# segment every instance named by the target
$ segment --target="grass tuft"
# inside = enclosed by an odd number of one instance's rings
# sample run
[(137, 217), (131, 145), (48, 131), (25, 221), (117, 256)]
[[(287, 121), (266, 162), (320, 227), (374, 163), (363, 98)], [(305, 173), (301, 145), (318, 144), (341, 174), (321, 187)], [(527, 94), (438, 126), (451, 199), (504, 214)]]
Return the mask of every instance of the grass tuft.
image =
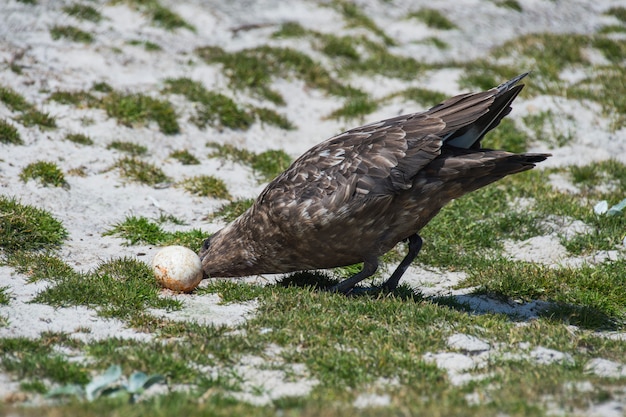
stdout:
[(280, 48), (265, 46), (229, 53), (216, 46), (208, 46), (196, 50), (197, 54), (208, 63), (219, 63), (223, 65), (226, 76), (229, 78), (231, 86), (236, 89), (248, 89), (256, 95), (279, 105), (284, 105), (285, 101), (281, 94), (271, 89), (270, 85), (273, 77), (288, 77), (294, 75), (303, 80), (309, 87), (323, 90), (330, 94), (345, 97), (363, 93), (353, 88), (342, 84), (331, 76), (328, 71), (306, 54), (290, 48)]
[(154, 278), (151, 268), (143, 262), (130, 258), (117, 258), (102, 264), (94, 271), (86, 274), (77, 273), (64, 276), (54, 282), (35, 297), (35, 302), (48, 304), (57, 307), (64, 307), (80, 305), (96, 308), (101, 316), (125, 319), (143, 315), (147, 307), (160, 308), (171, 310), (180, 308), (180, 302), (172, 299), (159, 297), (159, 287)]
[(64, 7), (63, 11), (68, 14), (82, 20), (86, 20), (91, 21), (97, 23), (102, 20), (102, 15), (97, 9), (92, 6), (84, 4), (76, 3)]
[(27, 205), (23, 205), (13, 198), (0, 195), (0, 247), (9, 252), (14, 252), (20, 250), (26, 250), (26, 251), (55, 248), (61, 244), (67, 236), (67, 232), (62, 223), (55, 219), (51, 214), (44, 210)]
[(80, 133), (70, 133), (65, 136), (65, 139), (80, 145), (86, 146), (93, 145), (94, 143), (92, 139), (88, 136), (84, 134)]
[(223, 180), (220, 179), (213, 176), (203, 175), (185, 179), (179, 185), (189, 192), (195, 195), (220, 199), (230, 199), (231, 196)]
[(146, 155), (148, 151), (147, 147), (137, 144), (131, 142), (119, 141), (114, 141), (107, 145), (107, 149), (112, 149), (127, 153), (133, 156), (139, 156)]
[(105, 236), (115, 236), (126, 239), (128, 245), (142, 244), (163, 245), (161, 246), (174, 245), (180, 245), (188, 247), (195, 251), (199, 250), (203, 242), (207, 238), (206, 233), (198, 229), (194, 229), (186, 232), (167, 232), (162, 229), (159, 224), (144, 217), (138, 217), (132, 216), (127, 218), (122, 222), (114, 225), (112, 229), (102, 234)]
[(370, 31), (382, 39), (387, 46), (393, 46), (396, 44), (394, 40), (387, 35), (376, 23), (361, 10), (359, 6), (349, 1), (337, 0), (330, 4), (341, 13), (344, 19), (350, 27), (360, 27)]
[(409, 13), (408, 17), (417, 19), (423, 22), (430, 28), (443, 30), (447, 30), (456, 29), (457, 27), (454, 23), (449, 20), (446, 16), (439, 11), (435, 9), (427, 8), (423, 8), (419, 10)]
[(249, 208), (251, 207), (255, 200), (253, 199), (237, 199), (239, 200), (232, 201), (223, 205), (218, 209), (214, 212), (209, 215), (209, 219), (221, 219), (226, 222), (230, 222), (234, 220), (242, 214)]
[(25, 167), (20, 174), (20, 177), (24, 183), (31, 179), (39, 181), (44, 187), (49, 185), (57, 187), (69, 188), (69, 184), (66, 181), (63, 172), (59, 169), (57, 165), (52, 162), (43, 161), (39, 161), (30, 164)]
[(288, 168), (292, 161), (291, 157), (281, 150), (270, 150), (257, 154), (253, 152), (226, 144), (226, 145), (211, 142), (206, 145), (216, 150), (208, 156), (212, 158), (223, 158), (242, 163), (251, 167), (255, 173), (263, 179), (267, 181), (273, 178), (283, 171)]
[(186, 149), (174, 151), (169, 154), (169, 157), (178, 160), (181, 164), (186, 165), (199, 165), (200, 161), (192, 154)]
[(116, 162), (113, 167), (119, 169), (121, 176), (143, 184), (153, 186), (171, 181), (171, 180), (160, 168), (153, 164), (145, 162), (133, 157), (124, 157)]
[(50, 30), (50, 34), (53, 40), (58, 40), (62, 38), (75, 42), (84, 43), (89, 44), (94, 42), (94, 36), (90, 33), (84, 31), (73, 26), (66, 25), (62, 26), (58, 25), (54, 25)]
[(178, 134), (180, 130), (175, 111), (169, 102), (157, 99), (141, 94), (124, 94), (116, 92), (112, 92), (103, 99), (102, 105), (109, 116), (117, 119), (119, 123), (131, 127), (137, 124), (141, 124), (148, 120), (154, 121), (158, 124), (160, 131), (166, 134)]
[(23, 145), (24, 143), (16, 127), (4, 120), (0, 119), (0, 143), (18, 145)]

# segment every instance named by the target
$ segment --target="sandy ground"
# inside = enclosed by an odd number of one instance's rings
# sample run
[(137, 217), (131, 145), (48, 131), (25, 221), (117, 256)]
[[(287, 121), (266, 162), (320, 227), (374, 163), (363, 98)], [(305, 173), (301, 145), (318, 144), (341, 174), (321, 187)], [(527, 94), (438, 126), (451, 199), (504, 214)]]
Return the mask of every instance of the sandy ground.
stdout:
[[(61, 11), (64, 1), (40, 0), (36, 7), (9, 0), (0, 3), (0, 84), (11, 87), (57, 119), (58, 130), (44, 131), (15, 124), (25, 142), (25, 146), (0, 145), (0, 194), (19, 197), (22, 202), (49, 210), (70, 231), (59, 255), (77, 270), (88, 270), (111, 258), (131, 255), (148, 262), (158, 248), (147, 246), (126, 247), (121, 239), (101, 235), (130, 214), (151, 218), (171, 214), (189, 224), (179, 229), (200, 228), (210, 233), (224, 224), (206, 222), (205, 216), (224, 202), (190, 195), (176, 187), (157, 189), (126, 182), (109, 168), (122, 154), (105, 148), (112, 140), (130, 141), (149, 147), (148, 160), (159, 165), (174, 180), (208, 173), (223, 179), (234, 197), (254, 197), (262, 188), (245, 167), (207, 158), (206, 141), (228, 143), (258, 151), (281, 148), (294, 157), (320, 141), (354, 124), (324, 118), (343, 102), (306, 87), (298, 80), (277, 80), (272, 86), (287, 97), (287, 107), (277, 109), (297, 125), (297, 130), (285, 131), (257, 123), (248, 131), (201, 131), (187, 121), (191, 110), (188, 102), (177, 102), (182, 132), (173, 136), (163, 135), (155, 124), (133, 129), (118, 124), (101, 110), (76, 108), (45, 100), (51, 91), (89, 89), (94, 82), (105, 81), (117, 90), (157, 95), (167, 77), (189, 77), (244, 102), (257, 103), (253, 98), (231, 91), (218, 67), (206, 65), (192, 53), (197, 46), (218, 45), (229, 51), (263, 44), (282, 22), (296, 20), (306, 27), (328, 33), (349, 32), (339, 14), (312, 1), (244, 1), (195, 0), (162, 2), (197, 28), (196, 34), (186, 30), (170, 32), (152, 26), (144, 15), (125, 6), (95, 2), (106, 19), (98, 24), (77, 21)], [(521, 34), (544, 31), (589, 33), (616, 20), (601, 13), (624, 2), (617, 0), (524, 1), (522, 14), (484, 0), (404, 1), (392, 2), (363, 1), (366, 13), (400, 43), (393, 52), (431, 62), (475, 59), (486, 55), (490, 48)], [(26, 284), (25, 277), (6, 267), (0, 267), (0, 286), (11, 287), (11, 304), (0, 308), (0, 315), (8, 317), (8, 326), (0, 328), (0, 337), (37, 337), (41, 331), (63, 331), (85, 340), (109, 337), (148, 338), (113, 320), (104, 320), (87, 308), (58, 308), (28, 302), (46, 283)], [(551, 150), (539, 143), (532, 151), (551, 151), (554, 155), (544, 166), (579, 164), (615, 157), (626, 163), (626, 130), (612, 132), (598, 105), (551, 97), (537, 97), (531, 100), (518, 99), (511, 118), (548, 109), (563, 115), (575, 137), (569, 146)], [(479, 311), (499, 311), (533, 318), (541, 303), (506, 304), (452, 289), (465, 275), (411, 267), (405, 281), (424, 289), (426, 295), (454, 294)], [(478, 368), (497, 348), (463, 334), (448, 342), (454, 352), (433, 353), (428, 359), (447, 369), (454, 383), (464, 383), (473, 376), (465, 370)], [(353, 79), (353, 84), (379, 97), (409, 86), (422, 86), (452, 95), (461, 92), (456, 82), (461, 70), (432, 71), (410, 82), (377, 77)], [(216, 296), (179, 296), (186, 305), (177, 318), (234, 325), (254, 313), (255, 304), (222, 306)], [(434, 34), (426, 26), (398, 18), (421, 6), (437, 7), (460, 26), (459, 30), (436, 33), (452, 47), (444, 51), (416, 42)], [(87, 177), (67, 176), (70, 189), (43, 187), (34, 181), (22, 182), (18, 174), (27, 164), (43, 159), (53, 161), (65, 171), (84, 166)], [(552, 264), (581, 262), (569, 258), (554, 236), (550, 235), (511, 245), (510, 256)], [(49, 28), (54, 25), (77, 25), (95, 35), (96, 41), (90, 45), (50, 39)], [(257, 358), (251, 358), (241, 371), (252, 383), (276, 380), (274, 392), (307, 392), (315, 383), (303, 378), (305, 388), (281, 385), (281, 376), (253, 374)], [(166, 158), (171, 151), (185, 148), (201, 159), (202, 166), (185, 166)], [(371, 121), (414, 110), (399, 102), (383, 106), (364, 121)], [(62, 139), (68, 133), (87, 133), (96, 144), (84, 147)], [(160, 44), (164, 52), (149, 52), (126, 43), (139, 38)], [(567, 355), (534, 350), (527, 354), (539, 360), (568, 361)], [(626, 372), (623, 364), (594, 363), (596, 372)], [(389, 398), (374, 396), (359, 398), (356, 405), (384, 404)], [(0, 373), (0, 395), (16, 388)], [(249, 24), (268, 25), (260, 29), (235, 33), (231, 29)], [(21, 76), (7, 69), (12, 61), (25, 67)], [(0, 104), (0, 118), (10, 119), (16, 115)], [(319, 57), (308, 45), (295, 43), (297, 47)], [(278, 41), (293, 47), (294, 40)], [(620, 253), (597, 254), (612, 258)], [(90, 334), (79, 329), (91, 328)]]

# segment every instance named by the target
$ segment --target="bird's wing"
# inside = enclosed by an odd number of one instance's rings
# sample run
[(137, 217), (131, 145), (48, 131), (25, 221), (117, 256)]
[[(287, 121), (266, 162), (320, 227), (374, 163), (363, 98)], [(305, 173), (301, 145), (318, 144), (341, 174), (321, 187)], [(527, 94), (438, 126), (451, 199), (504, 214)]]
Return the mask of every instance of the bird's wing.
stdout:
[[(359, 203), (359, 199), (364, 199), (389, 196), (412, 187), (413, 179), (419, 171), (440, 155), (444, 142), (459, 132), (488, 117), (501, 118), (501, 108), (492, 113), (492, 107), (506, 107), (511, 101), (506, 101), (506, 106), (493, 106), (502, 95), (517, 87), (511, 85), (504, 89), (496, 88), (483, 92), (455, 96), (424, 112), (400, 116), (352, 129), (327, 140), (312, 148), (295, 161), (292, 165), (269, 184), (258, 199), (257, 204), (267, 202), (280, 212), (297, 209), (299, 213), (306, 211), (316, 211), (314, 207), (324, 208), (323, 212), (346, 209), (348, 203)], [(476, 141), (486, 133), (483, 128)]]

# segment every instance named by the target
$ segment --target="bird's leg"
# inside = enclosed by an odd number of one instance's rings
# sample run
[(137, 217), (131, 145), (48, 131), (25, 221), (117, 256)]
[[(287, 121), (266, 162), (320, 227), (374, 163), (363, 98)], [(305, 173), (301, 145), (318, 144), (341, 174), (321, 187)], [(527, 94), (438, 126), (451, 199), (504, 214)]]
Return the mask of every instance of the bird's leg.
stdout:
[(397, 287), (400, 279), (406, 270), (416, 257), (421, 249), (423, 241), (419, 235), (415, 234), (408, 238), (408, 253), (398, 266), (389, 279), (382, 284), (382, 288), (391, 291), (395, 290)]
[(378, 267), (378, 258), (374, 258), (369, 260), (364, 261), (363, 267), (361, 271), (353, 276), (339, 283), (331, 288), (330, 291), (339, 293), (348, 294), (353, 290), (354, 286), (363, 280), (369, 277), (375, 273)]

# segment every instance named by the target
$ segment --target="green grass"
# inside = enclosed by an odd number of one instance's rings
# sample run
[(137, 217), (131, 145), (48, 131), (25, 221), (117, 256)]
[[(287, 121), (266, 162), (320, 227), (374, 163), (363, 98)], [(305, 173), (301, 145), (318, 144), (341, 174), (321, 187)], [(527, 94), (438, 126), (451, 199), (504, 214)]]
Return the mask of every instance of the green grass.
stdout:
[(179, 133), (180, 129), (175, 111), (170, 103), (166, 101), (153, 98), (139, 93), (131, 94), (125, 94), (117, 92), (113, 92), (103, 98), (102, 106), (110, 117), (116, 118), (120, 124), (130, 127), (144, 124), (150, 120), (156, 122), (161, 132), (170, 135)]
[(114, 164), (112, 168), (116, 168), (120, 170), (120, 175), (124, 178), (147, 185), (153, 186), (171, 181), (170, 179), (160, 168), (153, 164), (138, 159), (134, 157), (125, 157), (120, 159)]
[(291, 157), (281, 150), (269, 150), (257, 154), (253, 152), (227, 144), (223, 145), (217, 143), (211, 142), (206, 145), (214, 149), (208, 156), (212, 158), (222, 158), (245, 164), (251, 167), (254, 172), (263, 180), (267, 181), (272, 179), (287, 168), (288, 168), (292, 161)]
[(186, 232), (177, 231), (171, 232), (164, 231), (160, 225), (164, 221), (160, 220), (156, 222), (143, 217), (129, 216), (124, 221), (114, 225), (110, 230), (106, 231), (103, 235), (108, 236), (116, 236), (126, 240), (127, 244), (131, 245), (140, 244), (146, 244), (166, 246), (171, 245), (180, 245), (188, 247), (195, 251), (199, 250), (203, 242), (208, 236), (206, 233), (198, 229), (193, 229)]
[(201, 104), (196, 109), (196, 115), (191, 119), (198, 127), (203, 128), (207, 126), (222, 127), (245, 130), (249, 128), (254, 120), (252, 115), (242, 109), (230, 98), (222, 94), (213, 92), (206, 89), (200, 82), (192, 80), (188, 78), (179, 78), (175, 79), (167, 79), (165, 82), (167, 86), (163, 92), (183, 95), (189, 100)]
[(170, 310), (180, 308), (180, 303), (174, 300), (158, 297), (159, 287), (149, 266), (143, 262), (130, 258), (117, 258), (102, 264), (92, 272), (84, 274), (80, 273), (72, 273), (59, 277), (48, 287), (36, 295), (34, 301), (51, 305), (57, 307), (64, 307), (81, 305), (95, 308), (100, 316), (124, 319), (139, 319), (144, 315), (146, 307), (161, 308)]
[(272, 34), (272, 38), (297, 38), (307, 36), (308, 32), (304, 27), (297, 22), (286, 22), (281, 25), (279, 29)]
[(16, 127), (9, 123), (5, 120), (0, 119), (0, 143), (9, 144), (19, 145), (23, 145), (24, 143), (19, 132)]
[(7, 286), (2, 286), (4, 287), (0, 287), (0, 305), (4, 305), (5, 306), (10, 304), (11, 296), (11, 288)]
[(27, 101), (23, 96), (15, 91), (9, 87), (4, 86), (0, 86), (0, 101), (4, 103), (10, 110), (17, 112), (25, 112), (33, 109), (34, 106)]
[(17, 200), (6, 196), (0, 195), (0, 247), (7, 252), (14, 252), (20, 250), (28, 250), (26, 251), (45, 249), (51, 249), (61, 245), (64, 240), (67, 236), (67, 232), (63, 225), (48, 212), (29, 205), (23, 205)]
[(444, 14), (439, 11), (435, 9), (427, 8), (422, 8), (417, 11), (409, 13), (408, 17), (417, 19), (421, 21), (429, 27), (433, 29), (448, 30), (456, 29), (457, 27), (454, 23), (447, 18)]
[(69, 188), (69, 185), (66, 181), (63, 173), (55, 163), (46, 161), (38, 161), (28, 165), (20, 172), (20, 178), (24, 183), (32, 179), (38, 181), (45, 186), (49, 186)]
[(522, 118), (524, 123), (534, 134), (534, 140), (545, 142), (554, 147), (560, 147), (565, 146), (573, 140), (575, 134), (571, 130), (565, 131), (563, 127), (557, 126), (556, 121), (557, 118), (563, 118), (562, 116), (558, 116), (551, 110), (530, 114)]
[(91, 33), (87, 32), (73, 26), (65, 25), (54, 25), (50, 30), (50, 35), (53, 40), (66, 39), (74, 42), (83, 43), (89, 44), (94, 42), (95, 38)]
[(342, 107), (330, 113), (326, 118), (335, 119), (340, 119), (347, 120), (355, 118), (361, 118), (375, 111), (378, 107), (378, 103), (367, 96), (359, 96), (348, 99)]
[(52, 100), (62, 104), (78, 106), (78, 107), (89, 106), (87, 105), (93, 106), (97, 102), (97, 98), (89, 92), (85, 91), (75, 91), (77, 92), (63, 91), (59, 90), (54, 92), (49, 96), (49, 100)]
[(153, 25), (172, 31), (185, 28), (193, 32), (196, 31), (195, 27), (186, 21), (178, 14), (165, 7), (157, 0), (117, 0), (113, 3), (124, 3), (135, 9), (139, 10), (149, 18)]
[(185, 149), (174, 151), (170, 153), (169, 157), (178, 160), (181, 164), (186, 165), (199, 165), (200, 162), (192, 153)]
[(520, 3), (516, 0), (497, 0), (499, 1), (495, 1), (495, 4), (500, 7), (503, 7), (508, 8), (514, 10), (518, 12), (522, 12), (524, 10), (523, 9)]
[(368, 16), (363, 12), (359, 6), (349, 1), (335, 0), (329, 5), (341, 13), (344, 19), (349, 27), (360, 27), (369, 30), (380, 38), (388, 46), (393, 46), (397, 43), (390, 37)]
[(209, 175), (202, 175), (184, 179), (184, 180), (179, 183), (180, 186), (192, 194), (205, 197), (210, 197), (220, 199), (230, 199), (231, 196), (223, 180)]
[(68, 14), (81, 20), (86, 20), (91, 21), (97, 23), (102, 20), (102, 16), (100, 12), (94, 7), (89, 5), (78, 3), (74, 3), (74, 4), (66, 6), (63, 9), (64, 12)]
[(70, 133), (65, 136), (65, 139), (80, 145), (87, 146), (93, 145), (94, 143), (93, 141), (88, 135), (80, 133)]
[(33, 109), (23, 113), (17, 120), (21, 122), (24, 126), (29, 127), (34, 126), (38, 126), (42, 128), (48, 128), (52, 129), (57, 127), (55, 118), (49, 114)]
[(232, 201), (223, 205), (209, 216), (212, 219), (221, 219), (226, 222), (230, 222), (234, 220), (246, 211), (254, 203), (254, 199), (237, 199), (239, 200)]
[(111, 149), (120, 151), (131, 155), (132, 156), (139, 156), (146, 155), (148, 151), (147, 147), (135, 143), (122, 141), (114, 141), (107, 145), (107, 149)]
[(129, 45), (138, 46), (143, 46), (146, 51), (153, 52), (158, 51), (162, 51), (162, 47), (159, 45), (153, 42), (145, 40), (131, 40), (127, 42)]
[(284, 105), (285, 101), (281, 94), (271, 89), (270, 84), (275, 77), (286, 77), (295, 76), (303, 81), (311, 88), (317, 88), (325, 91), (329, 94), (347, 97), (363, 93), (338, 81), (320, 64), (307, 55), (294, 49), (263, 46), (230, 53), (217, 46), (207, 46), (196, 50), (197, 54), (208, 63), (223, 64), (224, 72), (229, 79), (231, 87), (235, 89), (247, 89), (255, 95), (278, 105)]
[(8, 254), (6, 258), (6, 265), (13, 267), (15, 271), (26, 276), (29, 283), (46, 280), (58, 280), (71, 275), (75, 273), (73, 269), (66, 263), (49, 251), (40, 251), (34, 252), (26, 250), (18, 250)]
[(611, 7), (610, 9), (605, 12), (605, 14), (614, 16), (619, 20), (624, 23), (626, 23), (626, 7)]

